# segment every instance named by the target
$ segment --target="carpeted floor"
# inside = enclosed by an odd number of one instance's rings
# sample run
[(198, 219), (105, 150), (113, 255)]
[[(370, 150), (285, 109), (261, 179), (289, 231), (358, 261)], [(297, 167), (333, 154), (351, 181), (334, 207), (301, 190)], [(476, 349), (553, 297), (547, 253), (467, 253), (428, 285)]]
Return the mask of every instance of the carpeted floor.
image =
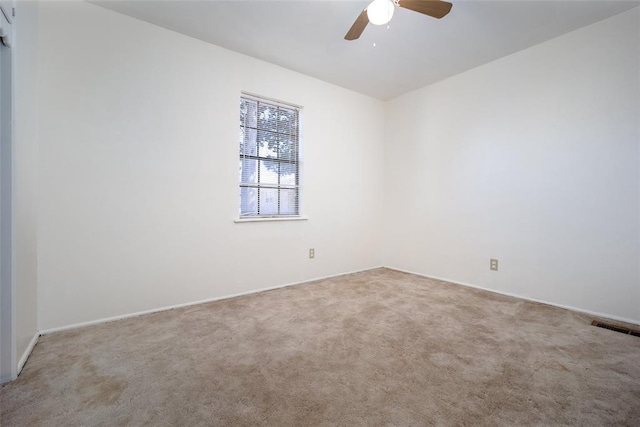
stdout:
[(640, 425), (640, 338), (590, 326), (591, 318), (573, 312), (385, 269), (379, 269), (257, 294), (98, 325), (42, 337), (17, 381), (3, 385), (0, 394), (1, 426), (190, 425), (356, 426), (385, 425), (409, 426), (432, 425), (577, 425), (581, 426)]

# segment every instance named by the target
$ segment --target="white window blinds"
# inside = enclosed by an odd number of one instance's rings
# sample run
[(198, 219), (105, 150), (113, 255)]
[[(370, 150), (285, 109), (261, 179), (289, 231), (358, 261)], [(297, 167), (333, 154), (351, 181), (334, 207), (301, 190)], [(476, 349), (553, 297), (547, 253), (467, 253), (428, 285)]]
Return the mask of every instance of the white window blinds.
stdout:
[(299, 107), (284, 104), (247, 95), (242, 95), (240, 103), (239, 167), (240, 179), (240, 217), (290, 217), (299, 215)]

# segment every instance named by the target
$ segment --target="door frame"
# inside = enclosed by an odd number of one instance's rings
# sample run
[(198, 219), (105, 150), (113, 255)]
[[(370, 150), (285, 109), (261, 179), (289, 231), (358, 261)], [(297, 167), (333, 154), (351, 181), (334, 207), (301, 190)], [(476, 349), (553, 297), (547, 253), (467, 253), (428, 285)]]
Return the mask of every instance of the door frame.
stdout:
[(4, 44), (11, 35), (12, 30), (11, 19), (3, 8), (0, 12), (1, 28), (6, 36), (0, 42), (0, 382), (10, 381), (17, 377), (15, 329), (15, 286), (14, 261), (15, 257), (14, 242), (14, 220), (13, 216), (14, 206), (13, 151), (13, 56), (12, 49)]

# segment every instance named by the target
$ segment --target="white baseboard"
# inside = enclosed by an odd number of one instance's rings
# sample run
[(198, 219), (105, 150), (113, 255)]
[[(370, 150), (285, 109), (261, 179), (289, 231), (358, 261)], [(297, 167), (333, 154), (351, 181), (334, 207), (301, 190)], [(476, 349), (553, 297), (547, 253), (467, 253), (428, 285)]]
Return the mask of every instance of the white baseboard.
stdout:
[(385, 268), (432, 279), (451, 283), (456, 285), (460, 285), (498, 294), (547, 305), (565, 309), (576, 312), (604, 319), (614, 320), (635, 325), (640, 325), (640, 321), (625, 318), (609, 314), (592, 311), (561, 304), (546, 301), (520, 295), (479, 286), (463, 282), (455, 281), (450, 279), (427, 275), (394, 267), (385, 266)]
[(173, 305), (121, 315), (72, 324), (64, 326), (46, 329), (39, 331), (40, 335), (45, 335), (53, 333), (75, 329), (83, 327), (115, 321), (174, 309), (229, 299), (238, 297), (277, 289), (341, 276), (381, 268), (383, 266), (377, 266), (364, 269), (324, 276), (302, 281), (290, 283), (233, 294)]
[(20, 358), (18, 362), (17, 371), (17, 375), (19, 375), (37, 343), (40, 336), (40, 333), (36, 333), (31, 340), (29, 344), (23, 354)]

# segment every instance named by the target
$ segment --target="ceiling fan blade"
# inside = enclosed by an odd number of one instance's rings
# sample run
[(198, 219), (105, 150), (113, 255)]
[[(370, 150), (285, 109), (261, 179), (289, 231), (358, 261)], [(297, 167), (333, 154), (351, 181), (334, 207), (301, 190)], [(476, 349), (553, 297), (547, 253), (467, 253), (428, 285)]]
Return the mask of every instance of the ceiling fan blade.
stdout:
[(354, 40), (360, 37), (360, 36), (366, 27), (369, 22), (366, 9), (363, 10), (345, 36), (345, 40)]
[(400, 0), (398, 6), (404, 8), (409, 9), (438, 19), (447, 15), (450, 11), (452, 7), (452, 3), (440, 0)]

